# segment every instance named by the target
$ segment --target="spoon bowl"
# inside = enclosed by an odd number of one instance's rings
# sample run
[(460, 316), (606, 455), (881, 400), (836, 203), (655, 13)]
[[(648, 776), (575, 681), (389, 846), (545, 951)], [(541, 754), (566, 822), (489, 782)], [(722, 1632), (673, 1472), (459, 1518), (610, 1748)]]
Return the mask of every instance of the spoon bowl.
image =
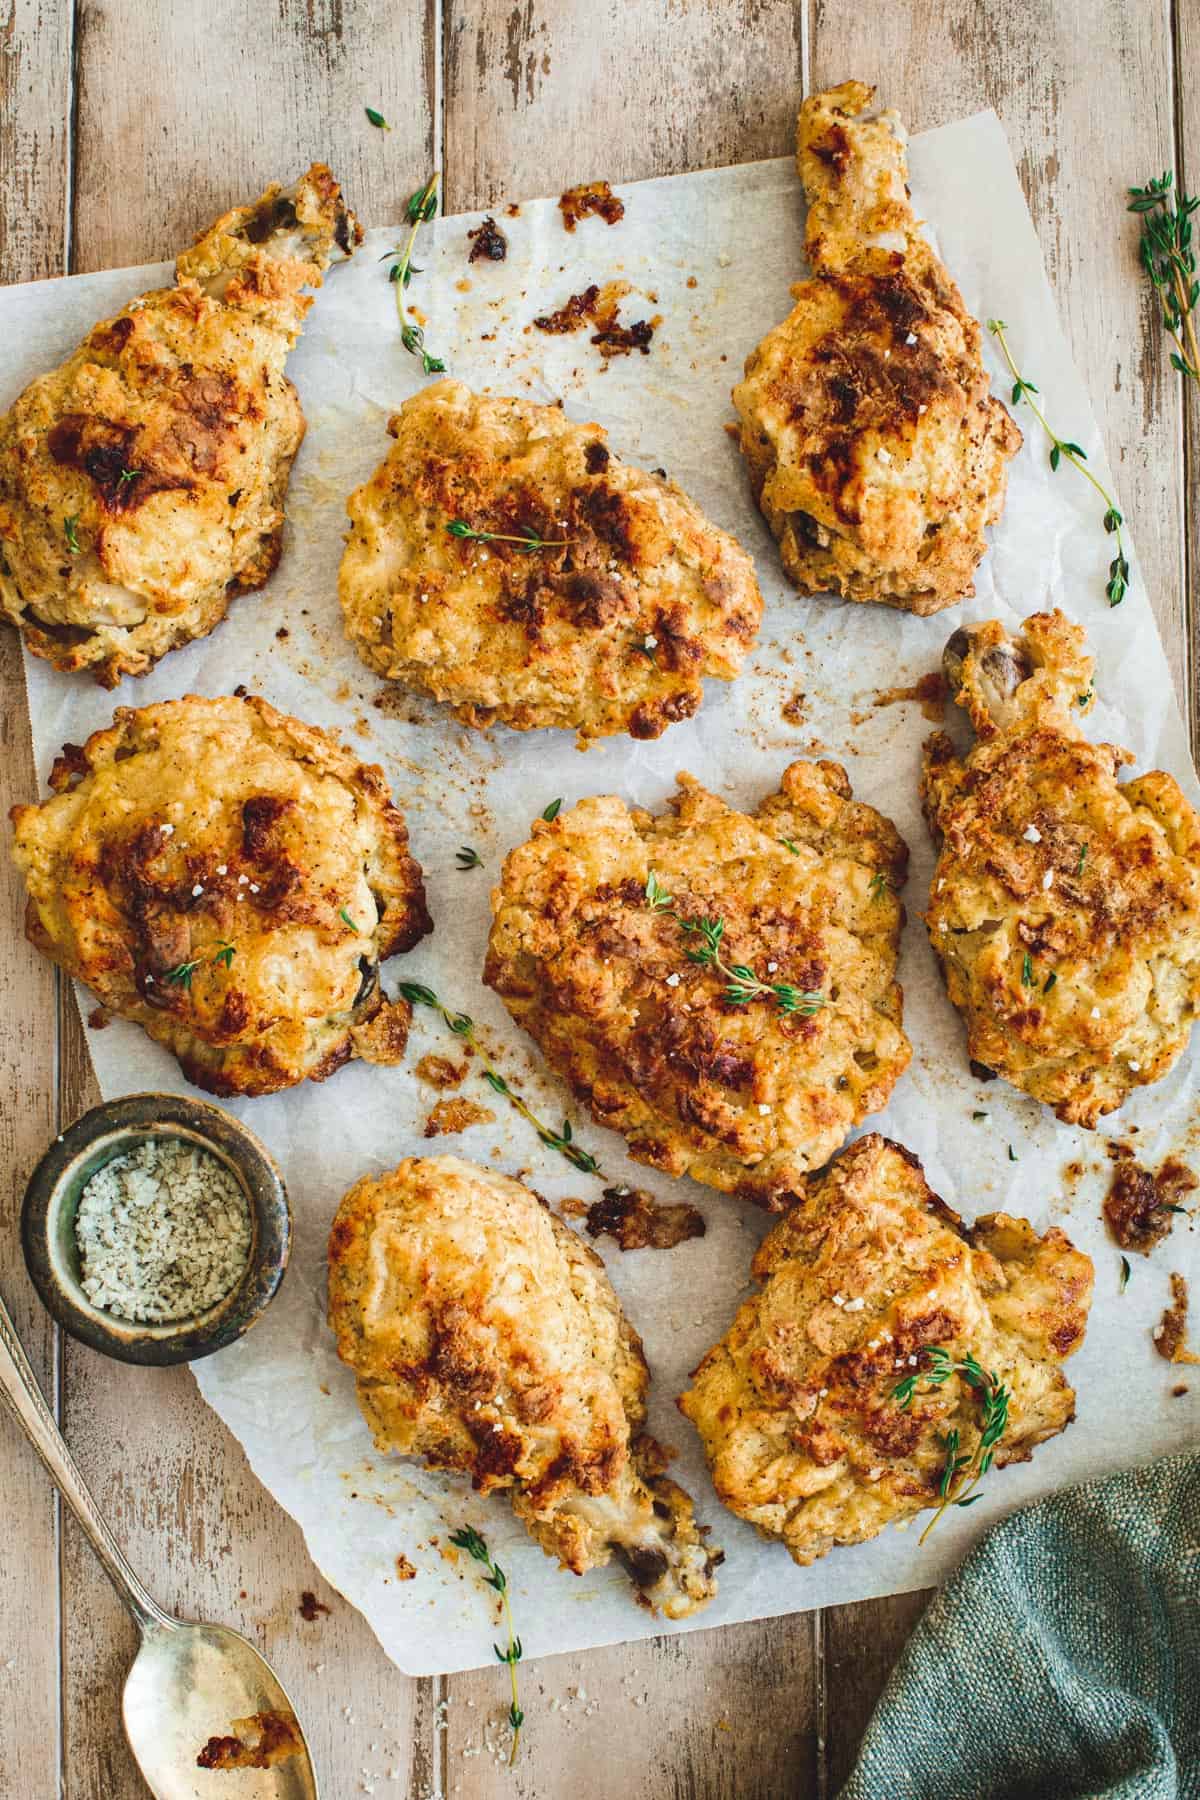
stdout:
[[(211, 1793), (233, 1800), (319, 1800), (314, 1770), (288, 1695), (267, 1662), (243, 1636), (225, 1626), (173, 1620), (165, 1616), (144, 1627), (141, 1647), (126, 1679), (122, 1706), (124, 1727), (131, 1749), (156, 1800), (192, 1800)], [(207, 1745), (260, 1744), (266, 1756), (273, 1737), (281, 1737), (293, 1753), (265, 1768), (242, 1767), (234, 1774), (206, 1772), (197, 1762)], [(252, 1719), (260, 1722), (259, 1731), (246, 1729)]]
[(123, 1719), (132, 1754), (156, 1800), (319, 1800), (317, 1778), (304, 1736), (285, 1690), (268, 1663), (248, 1641), (229, 1627), (175, 1619), (159, 1606), (130, 1567), (84, 1481), (46, 1403), (4, 1303), (0, 1299), (0, 1391), (87, 1536), (97, 1556), (138, 1627), (142, 1642), (123, 1689)]

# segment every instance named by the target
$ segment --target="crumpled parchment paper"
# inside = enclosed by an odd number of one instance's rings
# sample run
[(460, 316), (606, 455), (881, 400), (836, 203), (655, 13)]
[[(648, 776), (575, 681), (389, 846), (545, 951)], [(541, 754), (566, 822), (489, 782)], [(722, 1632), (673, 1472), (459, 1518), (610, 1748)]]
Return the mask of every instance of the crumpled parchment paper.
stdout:
[[(336, 1202), (353, 1179), (413, 1153), (455, 1151), (525, 1176), (550, 1198), (598, 1195), (473, 1076), (465, 1090), (497, 1113), (456, 1139), (422, 1137), (436, 1094), (412, 1073), (420, 1055), (454, 1046), (432, 1014), (418, 1014), (406, 1065), (389, 1071), (354, 1064), (324, 1085), (234, 1105), (281, 1160), (298, 1228), (291, 1272), (268, 1317), (242, 1342), (194, 1368), (202, 1392), (242, 1442), (259, 1477), (300, 1524), (322, 1571), (369, 1619), (388, 1654), (409, 1673), (445, 1671), (492, 1662), (492, 1606), (475, 1565), (443, 1556), (449, 1530), (473, 1522), (505, 1568), (527, 1657), (876, 1596), (933, 1583), (999, 1515), (1054, 1487), (1179, 1448), (1195, 1438), (1200, 1392), (1172, 1398), (1173, 1373), (1151, 1349), (1169, 1268), (1197, 1271), (1190, 1222), (1118, 1292), (1119, 1258), (1098, 1217), (1109, 1166), (1103, 1139), (1136, 1130), (1142, 1160), (1196, 1148), (1197, 1052), (1093, 1136), (1061, 1125), (1031, 1101), (969, 1075), (962, 1029), (942, 990), (920, 918), (933, 858), (916, 799), (920, 744), (932, 727), (914, 702), (877, 706), (878, 690), (911, 684), (938, 665), (943, 640), (959, 622), (998, 614), (1010, 623), (1055, 602), (1086, 625), (1099, 668), (1092, 728), (1197, 789), (1164, 655), (1135, 558), (1130, 597), (1110, 612), (1103, 593), (1110, 548), (1096, 495), (1074, 471), (1051, 472), (1035, 421), (1018, 408), (1027, 445), (1012, 465), (1008, 506), (970, 603), (931, 619), (796, 595), (784, 581), (729, 436), (729, 390), (747, 353), (789, 309), (789, 284), (802, 276), (803, 195), (788, 159), (630, 185), (620, 225), (589, 219), (567, 236), (553, 200), (496, 212), (510, 245), (506, 262), (467, 264), (469, 216), (445, 219), (423, 233), (411, 297), (452, 374), (478, 387), (563, 402), (570, 416), (602, 422), (618, 455), (668, 472), (754, 555), (768, 608), (761, 641), (736, 685), (712, 684), (702, 712), (649, 745), (611, 738), (582, 756), (568, 733), (468, 733), (434, 703), (405, 698), (388, 710), (342, 635), (336, 589), (346, 496), (385, 454), (385, 418), (423, 379), (400, 345), (384, 255), (397, 235), (374, 231), (352, 264), (332, 271), (290, 365), (310, 426), (292, 481), (285, 555), (266, 590), (236, 601), (225, 625), (114, 695), (26, 662), (37, 762), (43, 780), (58, 746), (108, 722), (113, 706), (247, 686), (309, 721), (334, 728), (386, 770), (428, 881), (436, 933), (384, 976), (423, 980), (476, 1018), (504, 1070), (549, 1121), (566, 1112), (611, 1175), (699, 1205), (708, 1235), (669, 1252), (604, 1253), (654, 1370), (650, 1427), (681, 1452), (675, 1469), (727, 1553), (718, 1600), (696, 1618), (673, 1628), (640, 1610), (619, 1567), (580, 1580), (558, 1570), (526, 1537), (500, 1498), (485, 1504), (457, 1482), (375, 1454), (324, 1324), (324, 1244)], [(767, 1222), (736, 1200), (650, 1175), (574, 1108), (480, 980), (491, 886), (503, 856), (550, 800), (607, 791), (658, 809), (683, 768), (735, 803), (753, 806), (800, 754), (831, 755), (846, 763), (856, 793), (895, 819), (913, 851), (901, 972), (914, 1059), (885, 1114), (869, 1121), (920, 1154), (933, 1186), (969, 1218), (1000, 1206), (1067, 1229), (1097, 1260), (1096, 1298), (1088, 1340), (1071, 1367), (1079, 1421), (1026, 1465), (989, 1476), (977, 1507), (949, 1514), (923, 1550), (914, 1531), (894, 1532), (804, 1570), (721, 1509), (675, 1396), (747, 1291), (749, 1260)], [(916, 139), (910, 151), (914, 199), (975, 314), (1005, 318), (1020, 366), (1039, 385), (1047, 413), (1109, 479), (1094, 420), (1060, 328), (1010, 153), (995, 115), (985, 114)], [(141, 268), (0, 290), (4, 402), (67, 353), (94, 322), (164, 276)], [(661, 317), (649, 354), (604, 362), (585, 334), (551, 339), (529, 325), (587, 282), (628, 282), (621, 318)], [(173, 1062), (132, 1026), (119, 1022), (88, 1039), (103, 1094), (183, 1086)], [(486, 868), (463, 873), (454, 864), (460, 844), (478, 847)], [(781, 707), (802, 692), (802, 724), (787, 723)], [(991, 340), (985, 348), (1000, 393), (1009, 390)], [(398, 1552), (417, 1567), (414, 1580), (396, 1579)]]

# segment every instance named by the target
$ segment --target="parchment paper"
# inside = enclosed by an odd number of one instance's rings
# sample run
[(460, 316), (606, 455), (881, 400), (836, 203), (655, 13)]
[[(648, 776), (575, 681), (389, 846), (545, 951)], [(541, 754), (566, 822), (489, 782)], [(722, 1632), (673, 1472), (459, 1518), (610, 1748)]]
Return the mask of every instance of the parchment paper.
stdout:
[[(1170, 1267), (1198, 1272), (1190, 1222), (1118, 1292), (1118, 1255), (1098, 1223), (1108, 1167), (1103, 1137), (1069, 1129), (998, 1081), (983, 1088), (968, 1072), (961, 1024), (944, 996), (920, 918), (933, 858), (916, 800), (920, 744), (932, 727), (914, 703), (873, 706), (878, 689), (910, 684), (937, 666), (943, 641), (962, 618), (1020, 618), (1055, 601), (1086, 624), (1098, 663), (1093, 731), (1174, 772), (1197, 798), (1181, 720), (1136, 558), (1129, 598), (1110, 612), (1103, 591), (1110, 548), (1096, 495), (1074, 471), (1051, 474), (1035, 422), (1020, 408), (1027, 444), (1012, 466), (1007, 510), (968, 605), (924, 621), (882, 608), (798, 598), (784, 581), (725, 426), (743, 357), (789, 309), (789, 284), (802, 275), (802, 193), (789, 160), (632, 185), (617, 228), (589, 218), (569, 237), (551, 200), (497, 214), (511, 246), (505, 264), (466, 264), (468, 217), (446, 219), (423, 236), (412, 295), (452, 373), (479, 387), (562, 401), (571, 417), (602, 421), (618, 455), (668, 471), (754, 555), (768, 608), (761, 641), (736, 685), (712, 684), (701, 713), (650, 745), (611, 739), (582, 756), (568, 734), (467, 733), (431, 701), (377, 710), (380, 688), (343, 639), (335, 590), (346, 496), (386, 452), (385, 417), (422, 379), (399, 341), (383, 255), (396, 236), (373, 232), (353, 264), (333, 271), (290, 366), (310, 424), (293, 481), (283, 562), (264, 592), (238, 600), (219, 630), (113, 695), (27, 662), (37, 764), (43, 780), (58, 746), (108, 722), (113, 705), (249, 687), (302, 718), (337, 729), (386, 770), (427, 877), (436, 934), (385, 975), (423, 980), (479, 1019), (505, 1070), (549, 1120), (562, 1118), (565, 1095), (480, 981), (491, 885), (505, 852), (551, 799), (608, 791), (657, 809), (684, 768), (736, 804), (753, 806), (797, 754), (830, 754), (846, 762), (856, 793), (894, 818), (913, 851), (901, 974), (914, 1061), (877, 1126), (920, 1154), (933, 1185), (969, 1218), (998, 1206), (1064, 1225), (1097, 1262), (1091, 1332), (1069, 1370), (1078, 1390), (1078, 1422), (1025, 1467), (993, 1474), (977, 1507), (948, 1515), (923, 1550), (915, 1532), (894, 1532), (804, 1570), (720, 1509), (675, 1397), (746, 1291), (749, 1258), (767, 1222), (734, 1199), (651, 1176), (624, 1157), (622, 1141), (575, 1114), (576, 1132), (613, 1175), (698, 1204), (708, 1235), (669, 1252), (606, 1253), (614, 1282), (646, 1345), (653, 1374), (651, 1429), (681, 1451), (676, 1470), (727, 1552), (718, 1600), (695, 1619), (673, 1628), (639, 1610), (619, 1568), (578, 1580), (558, 1570), (515, 1525), (502, 1498), (484, 1505), (461, 1485), (375, 1454), (323, 1322), (325, 1235), (339, 1197), (353, 1179), (413, 1153), (456, 1151), (526, 1176), (547, 1196), (597, 1198), (598, 1187), (570, 1169), (473, 1077), (467, 1092), (496, 1106), (495, 1121), (429, 1143), (421, 1132), (436, 1095), (413, 1077), (418, 1056), (453, 1047), (431, 1014), (418, 1016), (406, 1065), (390, 1071), (355, 1064), (324, 1084), (234, 1105), (280, 1157), (298, 1225), (292, 1271), (268, 1316), (245, 1341), (194, 1367), (201, 1391), (241, 1440), (259, 1477), (297, 1520), (326, 1576), (366, 1614), (391, 1658), (414, 1674), (491, 1663), (492, 1611), (474, 1567), (441, 1555), (448, 1529), (474, 1522), (506, 1568), (527, 1656), (877, 1596), (934, 1582), (1001, 1513), (1059, 1485), (1177, 1449), (1195, 1437), (1200, 1391), (1172, 1398), (1176, 1375), (1151, 1350)], [(996, 117), (986, 114), (914, 140), (910, 159), (915, 200), (976, 315), (1000, 316), (1050, 415), (1108, 477), (1091, 409), (1061, 333), (1010, 154)], [(166, 273), (144, 268), (0, 291), (5, 405), (31, 377), (64, 357), (91, 325)], [(584, 335), (550, 339), (528, 324), (593, 279), (630, 282), (623, 318), (662, 316), (650, 353), (604, 363)], [(1196, 1048), (1166, 1081), (1132, 1099), (1106, 1131), (1135, 1138), (1144, 1161), (1195, 1148)], [(88, 1036), (103, 1094), (183, 1086), (172, 1060), (129, 1025)], [(459, 873), (454, 851), (475, 844), (487, 867)], [(805, 723), (788, 725), (780, 708), (801, 690)], [(398, 1552), (417, 1566), (415, 1580), (396, 1580)], [(989, 340), (986, 349), (1000, 393), (1008, 390)]]

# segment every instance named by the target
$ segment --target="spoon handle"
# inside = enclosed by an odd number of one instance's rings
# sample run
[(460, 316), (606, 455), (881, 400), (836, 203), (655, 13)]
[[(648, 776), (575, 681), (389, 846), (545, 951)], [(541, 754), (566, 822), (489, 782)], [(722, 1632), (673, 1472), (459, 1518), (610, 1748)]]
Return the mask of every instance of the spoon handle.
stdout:
[(71, 1508), (111, 1581), (142, 1631), (151, 1625), (169, 1626), (173, 1623), (157, 1604), (131, 1568), (99, 1510), (59, 1430), (33, 1372), (6, 1307), (0, 1297), (0, 1396), (7, 1402), (58, 1489)]

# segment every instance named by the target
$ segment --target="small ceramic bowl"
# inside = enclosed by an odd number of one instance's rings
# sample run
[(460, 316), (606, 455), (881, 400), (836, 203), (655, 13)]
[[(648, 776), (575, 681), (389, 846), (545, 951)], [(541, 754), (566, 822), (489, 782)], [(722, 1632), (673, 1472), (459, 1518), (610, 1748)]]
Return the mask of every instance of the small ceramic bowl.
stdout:
[[(205, 1357), (241, 1337), (262, 1314), (283, 1281), (291, 1246), (291, 1217), (283, 1179), (269, 1151), (239, 1120), (217, 1107), (188, 1097), (146, 1092), (102, 1104), (79, 1118), (50, 1145), (29, 1180), (22, 1211), (22, 1242), (29, 1274), (49, 1312), (70, 1335), (92, 1348), (123, 1361), (161, 1366)], [(227, 1295), (200, 1315), (162, 1324), (129, 1321), (96, 1306), (83, 1290), (75, 1225), (81, 1190), (98, 1170), (145, 1139), (168, 1137), (187, 1139), (219, 1158), (241, 1185), (250, 1209), (253, 1235), (245, 1273)]]

